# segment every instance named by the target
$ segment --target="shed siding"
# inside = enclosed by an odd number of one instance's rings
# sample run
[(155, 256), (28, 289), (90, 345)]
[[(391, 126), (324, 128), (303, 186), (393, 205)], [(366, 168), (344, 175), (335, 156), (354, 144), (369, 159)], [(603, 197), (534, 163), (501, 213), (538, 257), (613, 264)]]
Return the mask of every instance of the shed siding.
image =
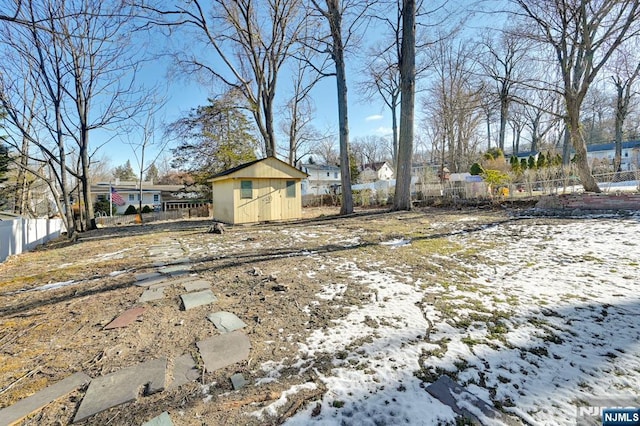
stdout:
[[(234, 192), (234, 181), (230, 180), (215, 182), (212, 189), (213, 195), (213, 215), (216, 220), (228, 223), (233, 223), (235, 208), (234, 196), (237, 192), (239, 198), (239, 190)], [(238, 189), (240, 184), (238, 180)]]
[[(278, 160), (269, 158), (228, 174), (212, 178), (214, 213), (214, 218), (223, 222), (237, 224), (282, 220), (300, 219), (302, 215), (301, 190), (301, 180), (306, 174)], [(242, 181), (251, 181), (252, 195), (250, 199), (241, 197)], [(287, 181), (295, 183), (295, 196), (287, 198)]]

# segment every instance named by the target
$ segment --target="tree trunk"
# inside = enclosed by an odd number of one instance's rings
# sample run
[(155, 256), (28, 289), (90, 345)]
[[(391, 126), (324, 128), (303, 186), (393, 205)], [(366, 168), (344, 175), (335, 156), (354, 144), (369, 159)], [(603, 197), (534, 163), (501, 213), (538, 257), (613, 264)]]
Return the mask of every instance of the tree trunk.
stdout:
[(333, 51), (332, 53), (336, 70), (336, 75), (339, 128), (340, 158), (341, 178), (341, 215), (344, 215), (353, 213), (353, 200), (351, 186), (351, 178), (349, 152), (349, 139), (347, 90), (346, 73), (344, 59), (344, 48), (342, 40), (342, 17), (339, 0), (326, 0), (328, 11), (328, 15), (333, 43)]
[(509, 103), (507, 98), (502, 97), (500, 101), (500, 118), (499, 141), (499, 147), (502, 152), (504, 152), (505, 137), (506, 133), (506, 129), (508, 117), (508, 111)]
[(621, 169), (622, 154), (622, 138), (624, 121), (626, 117), (627, 107), (629, 99), (625, 98), (624, 89), (621, 84), (616, 84), (617, 88), (617, 93), (615, 117), (615, 152), (613, 164), (615, 173)]
[[(263, 94), (264, 101), (263, 104), (265, 124), (266, 134), (265, 146), (266, 150), (266, 157), (275, 157), (276, 151), (276, 146), (275, 133), (273, 123), (273, 94)], [(275, 83), (273, 83), (273, 88), (275, 91)]]
[(570, 140), (575, 152), (575, 161), (576, 171), (581, 181), (583, 187), (586, 192), (591, 192), (600, 193), (601, 191), (595, 179), (592, 174), (588, 163), (586, 142), (579, 126), (579, 114), (575, 111), (571, 112), (569, 106), (568, 109), (570, 123), (569, 124)]
[(397, 172), (398, 168), (398, 134), (397, 111), (397, 95), (392, 97), (392, 103), (393, 107), (391, 108), (392, 120), (392, 135), (393, 139), (392, 144), (393, 142), (392, 153), (393, 157), (392, 159), (394, 168), (394, 172), (398, 173)]
[(411, 169), (413, 149), (414, 125), (415, 83), (415, 21), (416, 7), (415, 0), (403, 0), (402, 19), (402, 37), (400, 71), (401, 108), (400, 119), (400, 128), (398, 158), (398, 165), (394, 203), (394, 209), (399, 210), (411, 210)]

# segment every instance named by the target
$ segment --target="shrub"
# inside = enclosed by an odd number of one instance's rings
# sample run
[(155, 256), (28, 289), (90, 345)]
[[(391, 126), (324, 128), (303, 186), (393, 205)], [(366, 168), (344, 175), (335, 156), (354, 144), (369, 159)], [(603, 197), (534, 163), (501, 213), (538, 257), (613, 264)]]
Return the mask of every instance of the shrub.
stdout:
[(470, 174), (473, 175), (479, 175), (484, 172), (484, 170), (482, 166), (479, 163), (475, 162), (477, 163), (473, 163), (470, 169)]
[(142, 209), (142, 213), (151, 213), (153, 210), (147, 205), (145, 205)]
[(136, 209), (133, 205), (129, 205), (126, 210), (124, 214), (126, 215), (137, 214), (137, 210)]

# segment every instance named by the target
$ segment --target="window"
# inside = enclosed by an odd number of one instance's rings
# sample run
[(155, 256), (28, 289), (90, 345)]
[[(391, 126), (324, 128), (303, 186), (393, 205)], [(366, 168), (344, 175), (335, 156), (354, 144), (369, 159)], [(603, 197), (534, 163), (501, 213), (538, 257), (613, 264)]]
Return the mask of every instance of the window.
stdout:
[(252, 181), (241, 181), (241, 191), (240, 198), (243, 199), (251, 199), (253, 198), (252, 193)]
[(327, 174), (327, 177), (330, 177), (330, 172), (327, 172), (326, 176)]
[(135, 201), (135, 194), (128, 194), (128, 200), (131, 201)]
[(154, 204), (155, 203), (159, 202), (159, 194), (154, 194), (153, 197)]
[(334, 178), (336, 178), (337, 180), (338, 176), (338, 172), (334, 172)]
[(294, 181), (286, 181), (286, 197), (289, 198), (295, 198), (296, 194), (296, 182)]
[(105, 201), (107, 200), (107, 196), (104, 194), (100, 194), (97, 196), (97, 200), (100, 201)]

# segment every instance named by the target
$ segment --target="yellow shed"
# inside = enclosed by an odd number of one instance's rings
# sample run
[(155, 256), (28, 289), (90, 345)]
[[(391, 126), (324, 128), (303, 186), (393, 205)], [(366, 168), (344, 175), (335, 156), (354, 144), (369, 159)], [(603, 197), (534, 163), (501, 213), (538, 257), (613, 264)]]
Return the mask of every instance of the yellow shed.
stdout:
[(300, 219), (302, 215), (301, 181), (309, 175), (274, 157), (269, 157), (244, 164), (215, 175), (209, 180), (212, 184), (214, 220), (226, 223), (235, 224)]

